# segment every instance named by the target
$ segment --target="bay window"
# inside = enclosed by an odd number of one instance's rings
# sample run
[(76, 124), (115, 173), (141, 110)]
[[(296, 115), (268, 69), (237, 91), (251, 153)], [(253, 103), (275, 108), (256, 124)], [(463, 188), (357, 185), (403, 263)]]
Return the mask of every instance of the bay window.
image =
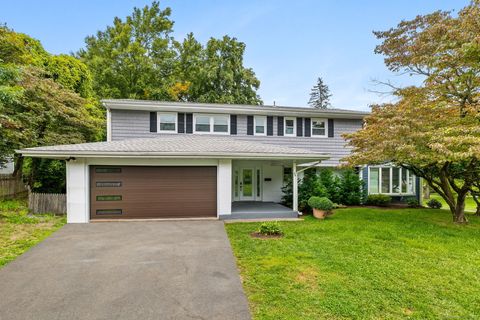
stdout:
[(415, 183), (416, 177), (410, 170), (399, 167), (368, 167), (368, 194), (376, 194), (380, 193), (383, 194), (400, 195), (404, 194), (411, 195), (415, 194)]

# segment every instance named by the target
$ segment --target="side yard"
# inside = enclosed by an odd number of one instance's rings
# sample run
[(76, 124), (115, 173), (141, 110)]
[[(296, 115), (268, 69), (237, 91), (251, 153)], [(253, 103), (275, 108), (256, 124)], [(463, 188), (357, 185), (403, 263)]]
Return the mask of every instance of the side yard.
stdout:
[[(476, 210), (476, 204), (474, 201), (472, 196), (468, 196), (466, 199), (465, 204), (465, 211), (468, 212), (475, 212)], [(441, 202), (442, 204), (442, 208), (444, 209), (448, 209), (448, 206), (446, 202), (440, 195), (436, 194), (432, 194), (431, 193), (430, 198), (433, 198)], [(425, 204), (428, 200), (424, 200)]]
[(468, 226), (453, 225), (450, 214), (446, 210), (419, 209), (385, 209), (352, 208), (336, 210), (335, 214), (322, 221), (316, 220), (308, 215), (303, 222), (279, 222), (285, 234), (281, 239), (254, 239), (249, 235), (258, 229), (260, 223), (227, 223), (226, 228), (235, 254), (254, 319), (443, 319), (447, 318), (464, 319), (478, 319), (480, 315), (480, 218), (472, 216)]
[(64, 216), (56, 216), (47, 214), (34, 216), (28, 215), (26, 200), (6, 200), (0, 202), (0, 268), (20, 255), (39, 242), (46, 238), (53, 232), (65, 224), (66, 220)]

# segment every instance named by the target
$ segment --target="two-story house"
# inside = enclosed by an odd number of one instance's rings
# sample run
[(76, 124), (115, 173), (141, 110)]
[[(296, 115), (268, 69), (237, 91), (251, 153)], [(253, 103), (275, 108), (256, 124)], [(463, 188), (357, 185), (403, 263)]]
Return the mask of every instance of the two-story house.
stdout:
[[(309, 108), (166, 102), (127, 100), (103, 100), (107, 112), (107, 141), (103, 142), (31, 148), (18, 151), (25, 156), (54, 158), (67, 160), (67, 221), (84, 223), (96, 219), (202, 218), (295, 217), (298, 213), (297, 190), (298, 175), (309, 166), (338, 167), (341, 159), (350, 152), (341, 134), (359, 131), (367, 112), (337, 109), (320, 110)], [(395, 196), (418, 195), (418, 181), (408, 170), (387, 166), (363, 167), (359, 176), (364, 179), (367, 193), (385, 193)], [(293, 178), (293, 209), (279, 205), (286, 178)]]

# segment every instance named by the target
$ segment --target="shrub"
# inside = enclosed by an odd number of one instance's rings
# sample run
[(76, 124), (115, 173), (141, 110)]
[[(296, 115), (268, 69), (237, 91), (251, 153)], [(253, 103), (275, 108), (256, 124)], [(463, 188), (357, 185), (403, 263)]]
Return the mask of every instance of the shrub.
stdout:
[(261, 234), (266, 235), (282, 235), (283, 233), (277, 221), (267, 221), (269, 222), (264, 222), (261, 224), (258, 232)]
[(324, 196), (336, 203), (342, 203), (342, 199), (341, 184), (340, 178), (334, 174), (333, 170), (329, 168), (322, 168), (319, 173), (320, 180), (321, 184), (325, 187), (325, 191), (326, 191)]
[(346, 205), (357, 205), (361, 204), (363, 196), (362, 187), (363, 183), (358, 174), (351, 170), (346, 170), (342, 172), (342, 176), (340, 180), (340, 199), (339, 203)]
[(415, 208), (419, 207), (419, 201), (414, 197), (410, 197), (406, 199), (406, 204), (407, 202), (408, 207)]
[(381, 194), (372, 194), (367, 196), (366, 203), (367, 205), (382, 206), (388, 206), (391, 202), (391, 197), (387, 195)]
[(311, 196), (308, 201), (308, 205), (313, 208), (321, 210), (328, 211), (332, 210), (334, 206), (334, 203), (329, 199), (325, 197), (323, 197)]
[(436, 199), (431, 199), (427, 202), (427, 206), (434, 209), (440, 209), (442, 207), (442, 203)]

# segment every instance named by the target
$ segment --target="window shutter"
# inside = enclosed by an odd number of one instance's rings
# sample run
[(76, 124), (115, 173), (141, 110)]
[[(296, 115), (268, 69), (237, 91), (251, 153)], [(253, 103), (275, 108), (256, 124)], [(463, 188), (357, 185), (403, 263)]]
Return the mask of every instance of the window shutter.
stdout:
[(269, 136), (273, 136), (273, 116), (267, 116), (267, 135)]
[(277, 133), (278, 136), (284, 136), (284, 117), (278, 116), (280, 117), (277, 117), (278, 120)]
[(178, 113), (178, 133), (185, 133), (185, 114), (183, 113)]
[(328, 119), (328, 137), (330, 138), (334, 137), (334, 120), (332, 119)]
[(150, 112), (150, 132), (157, 132), (157, 113), (155, 112)]
[(254, 133), (254, 117), (252, 116), (247, 116), (247, 135), (253, 135)]
[(186, 133), (190, 133), (189, 134), (193, 133), (193, 114), (191, 113), (187, 113), (186, 116)]
[(303, 136), (303, 118), (299, 118), (301, 117), (297, 118), (297, 136), (299, 136), (299, 137)]
[(305, 118), (304, 135), (306, 137), (310, 137), (311, 135), (311, 118)]
[(237, 133), (237, 115), (230, 115), (230, 134), (232, 135), (236, 135)]

